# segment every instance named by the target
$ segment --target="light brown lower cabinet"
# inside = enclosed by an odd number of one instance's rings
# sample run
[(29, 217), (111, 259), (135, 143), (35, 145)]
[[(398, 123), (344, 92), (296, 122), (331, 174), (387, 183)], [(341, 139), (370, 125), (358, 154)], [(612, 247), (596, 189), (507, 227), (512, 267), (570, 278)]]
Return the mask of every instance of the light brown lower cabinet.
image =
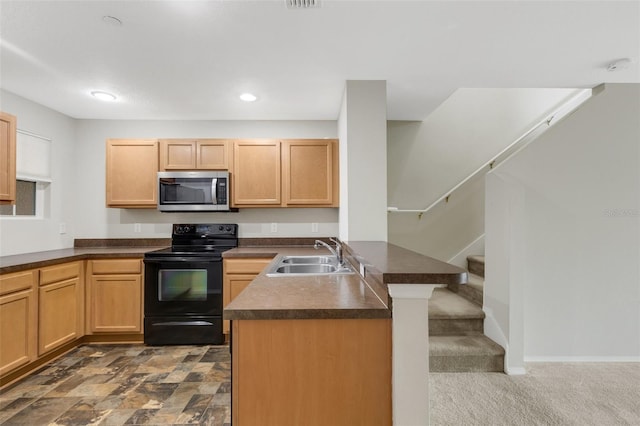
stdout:
[[(223, 305), (226, 306), (250, 284), (257, 275), (271, 262), (272, 258), (230, 258), (228, 259), (223, 259)], [(230, 333), (230, 322), (227, 320), (223, 320), (223, 333), (227, 335)]]
[(141, 259), (103, 259), (89, 261), (88, 266), (87, 309), (88, 314), (87, 329), (87, 334), (100, 333), (143, 333), (143, 296), (142, 263)]
[(0, 376), (27, 364), (35, 359), (37, 355), (37, 299), (35, 291), (37, 284), (37, 270), (31, 270), (0, 276)]
[(392, 421), (391, 364), (391, 319), (307, 319), (303, 320), (232, 320), (233, 334), (232, 347), (232, 422), (234, 426), (272, 425), (339, 426), (365, 425), (370, 426), (390, 426)]
[(40, 282), (38, 302), (38, 355), (40, 356), (76, 339), (81, 338), (84, 334), (84, 282), (82, 278), (83, 262), (72, 262), (40, 269)]
[(0, 275), (0, 386), (11, 383), (76, 345), (84, 341), (103, 342), (121, 342), (142, 341), (143, 325), (143, 275), (142, 258), (116, 258), (68, 262), (42, 268)]

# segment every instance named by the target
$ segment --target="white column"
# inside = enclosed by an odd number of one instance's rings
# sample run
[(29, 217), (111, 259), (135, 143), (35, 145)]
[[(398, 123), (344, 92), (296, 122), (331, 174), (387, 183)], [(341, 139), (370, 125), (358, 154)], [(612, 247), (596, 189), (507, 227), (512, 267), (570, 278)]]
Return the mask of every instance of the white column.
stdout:
[(338, 130), (340, 142), (340, 210), (339, 214), (340, 226), (339, 236), (341, 240), (360, 241), (387, 241), (387, 128), (386, 105), (386, 81), (347, 81), (338, 123)]
[(434, 289), (443, 285), (425, 284), (388, 284), (388, 290), (392, 300), (392, 324), (393, 345), (392, 354), (393, 358), (392, 373), (393, 422), (394, 426), (420, 426), (429, 424), (429, 353), (428, 330), (428, 301)]

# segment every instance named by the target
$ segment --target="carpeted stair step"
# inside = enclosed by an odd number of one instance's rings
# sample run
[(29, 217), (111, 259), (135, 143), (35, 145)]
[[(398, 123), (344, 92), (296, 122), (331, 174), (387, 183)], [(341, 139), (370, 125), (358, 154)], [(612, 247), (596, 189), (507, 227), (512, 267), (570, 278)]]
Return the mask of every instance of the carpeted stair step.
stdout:
[[(430, 336), (441, 335), (460, 335), (481, 334), (483, 331), (483, 323), (485, 315), (480, 306), (453, 292), (446, 288), (439, 288), (434, 290), (432, 295), (428, 302), (429, 316), (429, 332)], [(459, 287), (464, 287), (467, 285), (462, 285)]]
[(431, 372), (504, 372), (504, 349), (487, 337), (483, 335), (469, 335), (465, 336), (429, 336), (429, 363)]
[(468, 273), (468, 282), (465, 284), (458, 285), (458, 289), (457, 294), (465, 298), (475, 304), (481, 306), (483, 305), (483, 298), (484, 278), (478, 275), (472, 273)]
[(468, 270), (473, 274), (480, 276), (484, 278), (484, 273), (485, 255), (469, 255), (467, 259)]

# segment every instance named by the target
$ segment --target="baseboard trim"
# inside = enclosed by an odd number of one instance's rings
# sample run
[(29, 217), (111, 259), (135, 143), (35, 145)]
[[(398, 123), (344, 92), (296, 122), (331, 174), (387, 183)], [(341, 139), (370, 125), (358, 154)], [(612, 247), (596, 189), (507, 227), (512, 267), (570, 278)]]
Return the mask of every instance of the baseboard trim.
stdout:
[(131, 334), (120, 334), (106, 335), (108, 334), (101, 335), (97, 334), (91, 335), (85, 335), (84, 338), (83, 343), (100, 344), (110, 344), (114, 343), (125, 344), (140, 344), (144, 343), (144, 335), (139, 333), (135, 333)]
[(466, 259), (468, 255), (484, 255), (485, 252), (484, 247), (484, 242), (485, 234), (483, 233), (472, 242), (465, 247), (449, 259), (449, 260), (446, 262), (462, 268), (466, 270), (467, 268), (467, 259)]
[(59, 358), (78, 346), (82, 343), (83, 339), (82, 337), (73, 341), (68, 342), (53, 350), (45, 354), (31, 362), (6, 374), (0, 378), (0, 390), (4, 390), (25, 377), (43, 368), (47, 368), (48, 364)]
[(511, 368), (505, 365), (505, 373), (508, 375), (526, 375), (526, 369), (523, 367), (511, 367)]
[(485, 306), (481, 307), (485, 313), (484, 328), (484, 334), (498, 344), (503, 347), (505, 351), (504, 362), (504, 372), (508, 375), (523, 375), (527, 373), (521, 362), (513, 363), (508, 341), (506, 337), (494, 316), (492, 309)]
[(640, 363), (640, 355), (638, 356), (525, 356), (524, 362), (537, 363), (545, 362), (554, 363), (572, 362), (579, 363), (618, 363), (622, 362), (627, 363)]

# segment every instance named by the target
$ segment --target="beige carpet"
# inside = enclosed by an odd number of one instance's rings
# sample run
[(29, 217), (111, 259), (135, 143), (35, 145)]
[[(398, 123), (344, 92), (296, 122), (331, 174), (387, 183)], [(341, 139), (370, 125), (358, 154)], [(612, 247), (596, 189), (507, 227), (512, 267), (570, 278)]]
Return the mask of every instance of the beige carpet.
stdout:
[(596, 425), (600, 426), (619, 425), (640, 425), (640, 363), (532, 363), (526, 365), (527, 375), (519, 376), (509, 376), (499, 373), (430, 373), (430, 407), (431, 425)]

